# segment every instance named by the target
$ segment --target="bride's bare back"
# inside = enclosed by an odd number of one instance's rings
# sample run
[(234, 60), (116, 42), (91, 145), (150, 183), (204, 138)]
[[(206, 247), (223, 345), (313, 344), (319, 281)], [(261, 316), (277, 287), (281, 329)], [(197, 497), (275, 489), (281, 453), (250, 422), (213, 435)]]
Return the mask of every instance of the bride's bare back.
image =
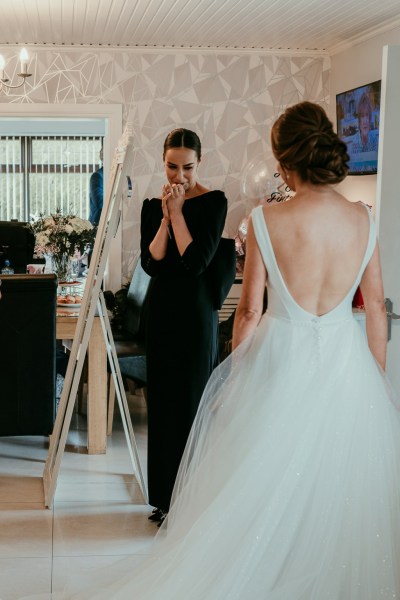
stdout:
[[(347, 295), (356, 280), (367, 247), (369, 235), (369, 216), (364, 206), (348, 201), (332, 187), (345, 179), (348, 169), (347, 147), (337, 136), (324, 110), (317, 104), (302, 102), (287, 109), (275, 122), (271, 131), (272, 150), (278, 163), (277, 168), (283, 180), (295, 192), (295, 196), (285, 203), (264, 208), (264, 216), (278, 266), (289, 293), (299, 306), (313, 315), (323, 315), (333, 310)], [(268, 278), (268, 266), (264, 264), (250, 220), (247, 238), (243, 288), (234, 323), (233, 349), (254, 331), (261, 318), (263, 295)], [(378, 243), (362, 276), (360, 284), (366, 311), (366, 325), (368, 340), (372, 352), (383, 369), (385, 365), (386, 347), (386, 318)]]
[(316, 315), (322, 315), (334, 309), (347, 294), (358, 274), (367, 245), (369, 233), (369, 219), (366, 208), (359, 203), (351, 203), (330, 188), (322, 188), (304, 195), (298, 194), (295, 200), (290, 200), (284, 204), (264, 207), (264, 215), (279, 268), (289, 292), (295, 301), (305, 310)]

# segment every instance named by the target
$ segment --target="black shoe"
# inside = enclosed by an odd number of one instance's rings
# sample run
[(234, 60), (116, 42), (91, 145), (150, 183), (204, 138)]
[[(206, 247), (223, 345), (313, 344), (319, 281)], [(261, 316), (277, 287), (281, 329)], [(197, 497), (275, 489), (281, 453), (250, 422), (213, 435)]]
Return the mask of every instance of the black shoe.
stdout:
[(162, 514), (161, 518), (158, 523), (157, 526), (160, 527), (161, 527), (161, 526), (165, 520), (168, 515), (168, 513), (164, 512), (162, 512)]
[(148, 518), (150, 520), (156, 522), (160, 521), (165, 513), (161, 509), (157, 508), (155, 508), (152, 513)]

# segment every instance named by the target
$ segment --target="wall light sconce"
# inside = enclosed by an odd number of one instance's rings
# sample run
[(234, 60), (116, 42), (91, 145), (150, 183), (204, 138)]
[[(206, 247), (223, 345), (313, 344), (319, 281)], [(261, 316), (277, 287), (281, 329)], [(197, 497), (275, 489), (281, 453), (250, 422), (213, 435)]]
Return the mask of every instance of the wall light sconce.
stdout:
[(19, 56), (21, 68), (21, 72), (16, 75), (22, 78), (22, 82), (16, 85), (8, 84), (9, 80), (5, 72), (5, 61), (4, 57), (0, 53), (0, 82), (1, 86), (5, 88), (12, 89), (18, 88), (24, 85), (27, 77), (31, 77), (31, 73), (27, 73), (27, 67), (29, 59), (29, 56), (26, 48), (22, 48)]

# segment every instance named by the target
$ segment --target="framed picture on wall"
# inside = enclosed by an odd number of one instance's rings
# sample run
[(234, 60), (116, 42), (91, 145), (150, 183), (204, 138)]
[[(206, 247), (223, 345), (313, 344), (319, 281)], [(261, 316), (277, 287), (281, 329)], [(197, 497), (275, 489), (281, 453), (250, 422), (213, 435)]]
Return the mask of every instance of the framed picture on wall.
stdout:
[(354, 88), (336, 95), (337, 132), (339, 136), (346, 144), (350, 158), (349, 165), (349, 175), (377, 174), (379, 135), (380, 113), (381, 80)]

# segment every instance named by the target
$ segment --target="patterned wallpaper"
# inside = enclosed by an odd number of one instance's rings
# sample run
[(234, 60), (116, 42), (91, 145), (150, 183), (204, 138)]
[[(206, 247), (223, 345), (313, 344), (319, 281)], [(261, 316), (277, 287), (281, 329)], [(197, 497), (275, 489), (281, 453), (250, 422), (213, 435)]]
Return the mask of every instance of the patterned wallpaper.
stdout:
[[(256, 202), (256, 179), (262, 169), (272, 176), (275, 164), (270, 152), (269, 127), (279, 113), (288, 105), (306, 99), (329, 105), (330, 60), (326, 55), (294, 56), (231, 52), (170, 52), (123, 49), (89, 51), (85, 49), (43, 49), (31, 52), (29, 70), (34, 74), (27, 82), (25, 95), (0, 93), (0, 102), (59, 103), (102, 103), (123, 104), (123, 121), (131, 121), (133, 125), (135, 150), (132, 168), (133, 194), (124, 207), (123, 232), (123, 278), (127, 279), (139, 244), (140, 207), (144, 198), (159, 195), (164, 178), (162, 160), (163, 142), (169, 131), (178, 125), (195, 130), (202, 140), (203, 157), (199, 170), (200, 181), (209, 187), (224, 189), (230, 205), (225, 233), (233, 237), (240, 221)], [(7, 71), (12, 74), (12, 60)], [(17, 70), (17, 54), (13, 62)]]

